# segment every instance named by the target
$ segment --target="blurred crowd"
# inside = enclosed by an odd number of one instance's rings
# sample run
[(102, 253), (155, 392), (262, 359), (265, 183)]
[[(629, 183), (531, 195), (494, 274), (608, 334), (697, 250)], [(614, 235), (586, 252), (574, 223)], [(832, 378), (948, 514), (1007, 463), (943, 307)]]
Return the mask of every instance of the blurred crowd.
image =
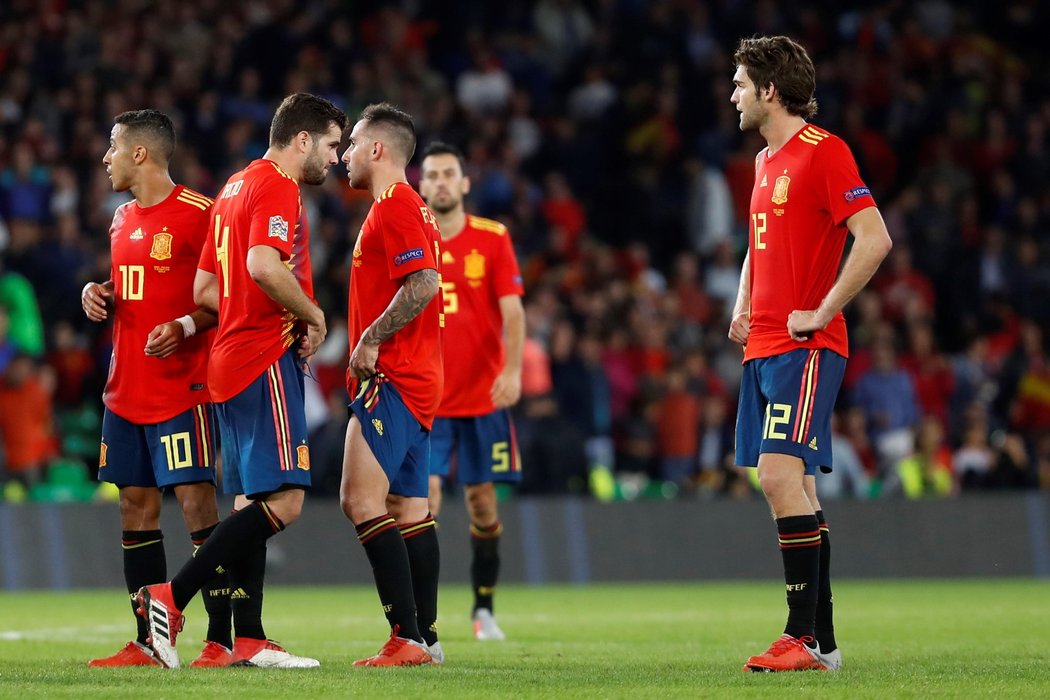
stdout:
[[(822, 497), (945, 497), (969, 490), (1050, 488), (1050, 376), (1046, 332), (1050, 325), (1050, 68), (1042, 37), (1050, 12), (1039, 0), (878, 2), (682, 0), (483, 0), (347, 3), (340, 0), (152, 1), (10, 0), (0, 5), (0, 432), (8, 494), (46, 483), (49, 474), (97, 468), (100, 397), (109, 362), (109, 328), (86, 321), (78, 299), (84, 282), (109, 278), (108, 229), (114, 208), (129, 196), (112, 192), (102, 162), (113, 117), (124, 110), (153, 106), (173, 117), (180, 140), (172, 170), (179, 182), (211, 196), (228, 175), (265, 151), (272, 109), (287, 92), (308, 91), (331, 98), (353, 117), (371, 101), (390, 100), (416, 116), (421, 145), (439, 137), (464, 148), (473, 185), (469, 209), (509, 225), (525, 275), (527, 326), (523, 401), (517, 409), (527, 493), (591, 492), (601, 498), (682, 495), (751, 498), (756, 493), (747, 472), (731, 466), (741, 351), (725, 338), (745, 248), (754, 156), (764, 144), (756, 133), (741, 133), (731, 97), (732, 49), (743, 35), (787, 33), (804, 43), (818, 65), (818, 123), (848, 141), (896, 244), (874, 281), (847, 309), (852, 350), (836, 416), (835, 473), (818, 479)], [(330, 329), (308, 385), (317, 490), (337, 489), (345, 412), (346, 294), (352, 244), (370, 202), (349, 189), (339, 170), (322, 188), (304, 188), (318, 301), (326, 311)]]

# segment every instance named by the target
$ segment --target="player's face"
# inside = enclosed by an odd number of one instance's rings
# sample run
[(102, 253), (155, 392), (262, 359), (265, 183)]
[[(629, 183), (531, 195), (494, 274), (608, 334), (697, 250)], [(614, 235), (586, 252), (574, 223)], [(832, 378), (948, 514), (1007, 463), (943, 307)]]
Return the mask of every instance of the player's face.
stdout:
[(304, 161), (302, 177), (303, 182), (310, 185), (319, 185), (323, 184), (329, 168), (339, 162), (338, 148), (341, 140), (341, 132), (337, 125), (332, 123), (326, 133), (322, 135), (312, 135), (313, 147)]
[(133, 150), (125, 135), (126, 127), (122, 124), (115, 124), (111, 131), (110, 146), (103, 159), (108, 174), (111, 180), (113, 190), (120, 192), (130, 189), (131, 185), (134, 165)]
[(465, 195), (469, 192), (469, 178), (465, 177), (458, 158), (451, 154), (434, 154), (423, 159), (420, 186), (420, 193), (430, 207), (439, 214), (444, 214), (455, 210), (461, 206)]
[(347, 169), (347, 175), (350, 185), (354, 189), (369, 189), (371, 182), (371, 157), (374, 147), (374, 142), (368, 136), (366, 132), (367, 122), (361, 120), (355, 124), (351, 132), (348, 147), (343, 154), (341, 159)]
[(766, 122), (766, 111), (765, 104), (759, 97), (754, 84), (748, 75), (744, 66), (737, 66), (733, 79), (735, 88), (732, 94), (731, 101), (740, 113), (740, 129), (744, 131), (761, 127)]

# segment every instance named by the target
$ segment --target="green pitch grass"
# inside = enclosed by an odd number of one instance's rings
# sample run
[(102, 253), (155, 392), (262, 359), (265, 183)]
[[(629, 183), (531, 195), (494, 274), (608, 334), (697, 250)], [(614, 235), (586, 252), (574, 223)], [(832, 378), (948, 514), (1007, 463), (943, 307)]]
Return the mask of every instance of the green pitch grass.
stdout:
[[(468, 618), (469, 594), (464, 586), (443, 588), (441, 630), (448, 663), (441, 667), (405, 669), (357, 669), (351, 661), (374, 653), (387, 635), (375, 593), (369, 588), (268, 588), (265, 614), (268, 633), (297, 653), (319, 657), (323, 667), (315, 670), (222, 669), (218, 670), (87, 669), (86, 660), (114, 652), (131, 637), (132, 623), (126, 598), (118, 591), (0, 594), (0, 698), (132, 698), (142, 700), (169, 698), (381, 698), (385, 699), (754, 697), (761, 698), (1050, 697), (1050, 591), (1046, 582), (1026, 580), (840, 582), (836, 585), (837, 627), (846, 667), (839, 673), (750, 674), (740, 671), (745, 657), (762, 651), (781, 632), (784, 615), (782, 588), (775, 583), (612, 585), (581, 587), (501, 587), (497, 615), (509, 638), (505, 643), (473, 641)], [(205, 623), (202, 607), (194, 601), (178, 645), (186, 665), (199, 649)]]

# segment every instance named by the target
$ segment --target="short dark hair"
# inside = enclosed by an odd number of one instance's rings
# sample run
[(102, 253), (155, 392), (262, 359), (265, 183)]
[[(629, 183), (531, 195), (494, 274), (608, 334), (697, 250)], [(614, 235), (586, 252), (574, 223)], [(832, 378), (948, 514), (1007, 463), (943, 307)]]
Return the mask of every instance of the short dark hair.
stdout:
[(394, 137), (394, 145), (401, 153), (406, 164), (411, 160), (416, 148), (416, 135), (413, 117), (406, 112), (387, 102), (368, 105), (361, 113), (359, 119), (367, 122), (371, 125), (379, 125), (387, 128)]
[(176, 144), (176, 136), (172, 121), (166, 114), (154, 109), (143, 109), (139, 110), (126, 111), (116, 116), (114, 120), (115, 124), (125, 125), (129, 139), (146, 139), (155, 150), (156, 155), (166, 163), (170, 160), (174, 152)]
[(816, 115), (818, 107), (815, 97), (815, 70), (812, 60), (802, 46), (787, 36), (745, 38), (740, 41), (734, 54), (735, 65), (743, 66), (757, 91), (767, 89), (770, 84), (775, 86), (782, 105), (789, 114), (809, 119)]
[(347, 127), (348, 119), (344, 112), (327, 99), (307, 93), (294, 93), (284, 98), (278, 107), (271, 122), (269, 144), (272, 148), (287, 146), (298, 133), (305, 131), (313, 136), (324, 135), (334, 123), (342, 131)]
[(462, 172), (466, 173), (466, 166), (465, 157), (461, 149), (456, 146), (446, 142), (438, 141), (433, 141), (427, 145), (422, 154), (422, 158), (425, 159), (430, 156), (437, 155), (452, 155), (458, 160)]

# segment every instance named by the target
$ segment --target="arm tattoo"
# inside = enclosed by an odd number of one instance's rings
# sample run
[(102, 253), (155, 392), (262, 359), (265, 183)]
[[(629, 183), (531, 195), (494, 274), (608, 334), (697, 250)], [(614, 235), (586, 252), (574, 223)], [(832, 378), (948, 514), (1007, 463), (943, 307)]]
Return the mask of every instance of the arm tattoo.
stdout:
[(436, 294), (438, 289), (438, 274), (436, 269), (423, 269), (408, 275), (404, 280), (402, 287), (395, 295), (387, 308), (369, 327), (364, 334), (362, 340), (367, 343), (378, 345), (390, 338), (422, 312)]

